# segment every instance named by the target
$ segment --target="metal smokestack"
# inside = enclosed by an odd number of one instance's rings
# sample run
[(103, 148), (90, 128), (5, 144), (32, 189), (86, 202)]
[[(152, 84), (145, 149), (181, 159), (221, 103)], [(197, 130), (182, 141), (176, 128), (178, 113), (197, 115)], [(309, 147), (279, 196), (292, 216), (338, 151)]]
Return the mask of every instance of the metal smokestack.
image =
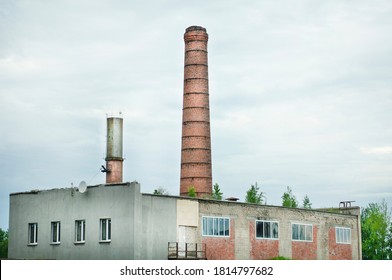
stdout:
[(106, 161), (106, 183), (121, 183), (123, 179), (123, 119), (120, 112), (120, 116), (107, 116), (107, 149), (105, 161)]
[(187, 196), (189, 188), (194, 187), (198, 197), (212, 194), (212, 174), (211, 151), (210, 123), (209, 104), (208, 72), (207, 49), (208, 35), (205, 28), (198, 26), (192, 26), (187, 28), (184, 35), (185, 47), (184, 80), (183, 107), (182, 139), (181, 162), (180, 195)]

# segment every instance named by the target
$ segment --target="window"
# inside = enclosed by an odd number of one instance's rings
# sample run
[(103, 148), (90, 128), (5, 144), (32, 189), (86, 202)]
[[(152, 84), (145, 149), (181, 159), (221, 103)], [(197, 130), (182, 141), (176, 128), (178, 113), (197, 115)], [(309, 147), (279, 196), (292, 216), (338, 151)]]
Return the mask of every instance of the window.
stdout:
[(292, 226), (292, 240), (299, 241), (309, 241), (309, 242), (313, 241), (313, 225), (307, 224), (299, 224), (293, 223)]
[(349, 228), (340, 227), (336, 227), (336, 243), (347, 244), (351, 244), (351, 229)]
[(260, 220), (256, 221), (256, 238), (269, 239), (278, 239), (278, 222), (272, 221), (258, 221)]
[(85, 220), (76, 220), (75, 223), (75, 243), (84, 243), (85, 241)]
[(29, 223), (28, 226), (28, 245), (37, 245), (38, 241), (38, 223)]
[(228, 218), (216, 217), (203, 217), (203, 227), (202, 232), (203, 236), (209, 236), (226, 237), (230, 236), (230, 219)]
[(54, 222), (51, 222), (51, 243), (54, 244), (59, 244), (60, 242), (60, 222), (58, 221)]
[(100, 241), (103, 242), (110, 242), (111, 240), (111, 219), (106, 218), (104, 219), (100, 219)]

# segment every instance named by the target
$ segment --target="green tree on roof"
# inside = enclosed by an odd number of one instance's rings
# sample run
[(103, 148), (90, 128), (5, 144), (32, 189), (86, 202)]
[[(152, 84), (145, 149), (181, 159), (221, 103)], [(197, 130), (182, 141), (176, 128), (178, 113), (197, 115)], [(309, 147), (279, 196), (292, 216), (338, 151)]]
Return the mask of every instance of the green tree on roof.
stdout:
[(257, 182), (249, 188), (246, 193), (245, 202), (250, 203), (261, 204), (263, 203), (264, 193), (260, 191), (260, 189), (258, 186)]
[(287, 186), (287, 190), (284, 193), (282, 197), (282, 206), (286, 207), (297, 208), (298, 206), (298, 202), (295, 196), (293, 195), (292, 190), (289, 186)]
[(212, 199), (218, 200), (222, 200), (222, 197), (223, 193), (221, 191), (218, 183), (215, 183), (213, 186)]

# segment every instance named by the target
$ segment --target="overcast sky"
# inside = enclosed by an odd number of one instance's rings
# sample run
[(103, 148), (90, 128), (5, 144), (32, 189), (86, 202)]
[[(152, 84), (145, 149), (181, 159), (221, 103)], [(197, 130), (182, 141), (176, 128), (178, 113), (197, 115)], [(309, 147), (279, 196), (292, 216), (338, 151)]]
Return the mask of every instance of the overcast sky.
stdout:
[(392, 207), (392, 2), (355, 0), (317, 1), (312, 0), (196, 1), (170, 0), (164, 1), (86, 1), (45, 0), (21, 1), (1, 0), (0, 9), (0, 228), (8, 228), (9, 194), (36, 189), (68, 188), (84, 180), (89, 186), (104, 183), (106, 179), (99, 169), (104, 162), (106, 142), (106, 114), (122, 111), (124, 119), (124, 181), (139, 181), (143, 192), (148, 193), (159, 187), (165, 188), (173, 195), (179, 194), (184, 48), (183, 35), (187, 26), (198, 25), (205, 27), (209, 35), (209, 71), (213, 180), (218, 183), (225, 197), (234, 196), (244, 200), (246, 190), (256, 181), (265, 194), (268, 204), (281, 205), (281, 197), (287, 186), (291, 187), (299, 202), (308, 194), (314, 208), (337, 206), (344, 200), (355, 200), (354, 205), (362, 206), (385, 199)]

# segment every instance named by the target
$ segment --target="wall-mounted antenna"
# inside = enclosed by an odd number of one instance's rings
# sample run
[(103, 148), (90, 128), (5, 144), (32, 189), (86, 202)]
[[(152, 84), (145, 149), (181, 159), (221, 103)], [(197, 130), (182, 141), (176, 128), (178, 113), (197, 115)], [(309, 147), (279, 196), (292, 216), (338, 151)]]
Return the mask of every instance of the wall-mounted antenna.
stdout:
[(107, 168), (103, 165), (101, 165), (101, 171), (102, 173), (106, 173), (111, 172), (110, 167), (109, 165), (109, 168)]

